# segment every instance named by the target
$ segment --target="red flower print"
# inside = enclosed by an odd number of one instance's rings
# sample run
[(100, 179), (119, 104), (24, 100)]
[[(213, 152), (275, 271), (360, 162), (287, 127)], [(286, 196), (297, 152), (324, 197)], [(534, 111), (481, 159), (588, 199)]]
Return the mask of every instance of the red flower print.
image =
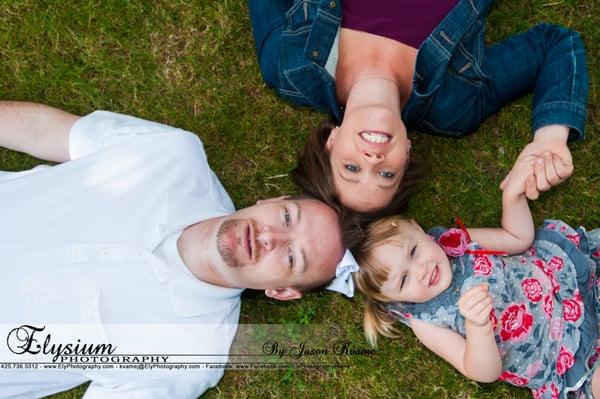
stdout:
[(491, 273), (493, 265), (488, 256), (486, 255), (476, 255), (474, 259), (474, 263), (473, 268), (475, 274), (487, 276)]
[(600, 248), (597, 248), (592, 254), (593, 257), (600, 257)]
[(545, 270), (552, 272), (558, 271), (562, 269), (564, 265), (564, 262), (562, 258), (555, 256), (554, 256), (547, 262)]
[(529, 257), (535, 257), (537, 253), (535, 247), (531, 246), (525, 253), (525, 255)]
[(556, 225), (555, 223), (549, 223), (544, 227), (548, 230), (555, 230), (557, 226)]
[(542, 286), (538, 280), (533, 278), (523, 280), (521, 284), (524, 292), (527, 298), (532, 302), (537, 302), (541, 300), (543, 291)]
[(574, 357), (573, 353), (569, 351), (566, 348), (562, 347), (561, 348), (556, 361), (556, 366), (557, 374), (560, 376), (564, 375), (566, 371), (572, 367), (574, 363)]
[(512, 340), (517, 340), (524, 337), (531, 329), (533, 321), (533, 318), (531, 314), (527, 312), (527, 308), (525, 304), (513, 304), (506, 308), (504, 312), (502, 313), (500, 322), (501, 326), (500, 336), (503, 341)]
[(580, 295), (577, 290), (574, 297), (570, 299), (565, 299), (563, 302), (563, 316), (565, 321), (569, 321), (574, 322), (578, 320), (581, 316), (583, 312), (583, 302)]
[(570, 235), (566, 235), (566, 238), (570, 241), (578, 248), (580, 247), (580, 238), (578, 234), (577, 233)]
[(540, 387), (540, 388), (532, 390), (532, 395), (534, 399), (543, 399), (544, 395), (547, 391), (548, 390), (546, 385), (544, 385)]
[(548, 320), (552, 319), (553, 308), (554, 310), (554, 304), (553, 299), (551, 295), (545, 295), (543, 299), (543, 309)]
[(542, 270), (545, 271), (545, 269), (544, 264), (542, 260), (538, 258), (536, 258), (532, 260), (532, 263), (538, 267)]
[(495, 330), (498, 325), (498, 320), (494, 309), (492, 309), (490, 313), (490, 317), (489, 317), (492, 324), (493, 329)]
[(439, 245), (442, 247), (448, 256), (456, 257), (461, 256), (464, 254), (467, 247), (468, 241), (467, 235), (465, 231), (455, 228), (451, 228), (441, 235), (438, 240)]
[(530, 381), (526, 378), (518, 375), (509, 371), (503, 371), (499, 377), (499, 380), (510, 383), (517, 386), (523, 386), (525, 385)]
[(550, 387), (551, 393), (551, 399), (558, 399), (560, 394), (557, 386), (555, 383), (551, 383)]

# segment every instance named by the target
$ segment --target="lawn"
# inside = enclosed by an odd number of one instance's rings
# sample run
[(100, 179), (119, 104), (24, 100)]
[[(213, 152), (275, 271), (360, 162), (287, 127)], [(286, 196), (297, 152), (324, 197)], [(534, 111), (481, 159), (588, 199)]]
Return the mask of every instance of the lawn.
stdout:
[[(238, 207), (248, 206), (263, 198), (296, 191), (288, 175), (310, 128), (324, 116), (308, 109), (299, 109), (279, 99), (262, 81), (257, 64), (246, 3), (242, 0), (80, 1), (0, 0), (0, 99), (42, 102), (82, 115), (101, 108), (170, 124), (197, 133), (204, 143), (211, 164)], [(349, 367), (314, 370), (227, 371), (218, 386), (204, 394), (208, 398), (393, 398), (529, 398), (529, 392), (500, 383), (482, 384), (471, 382), (419, 345), (407, 329), (399, 340), (382, 339), (376, 354), (348, 356)], [(421, 192), (412, 201), (408, 214), (427, 226), (451, 224), (457, 215), (469, 226), (497, 226), (500, 215), (500, 183), (523, 146), (530, 140), (530, 96), (504, 108), (502, 112), (486, 121), (476, 134), (458, 141), (421, 135), (412, 136), (414, 146), (431, 149), (431, 172)], [(547, 193), (531, 205), (536, 223), (549, 216), (589, 228), (600, 227), (600, 110), (600, 2), (596, 0), (498, 0), (489, 19), (488, 38), (492, 43), (543, 21), (561, 24), (581, 32), (586, 46), (590, 76), (589, 114), (585, 141), (571, 146), (576, 172), (567, 183)], [(351, 301), (331, 293), (316, 293), (298, 302), (282, 303), (266, 299), (261, 292), (245, 292), (240, 323), (268, 323), (328, 326), (338, 323), (344, 335), (357, 347), (367, 347), (361, 329), (364, 300), (360, 295)], [(0, 170), (17, 170), (34, 167), (41, 161), (7, 150), (0, 150)], [(53, 398), (80, 398), (86, 387), (80, 387)]]

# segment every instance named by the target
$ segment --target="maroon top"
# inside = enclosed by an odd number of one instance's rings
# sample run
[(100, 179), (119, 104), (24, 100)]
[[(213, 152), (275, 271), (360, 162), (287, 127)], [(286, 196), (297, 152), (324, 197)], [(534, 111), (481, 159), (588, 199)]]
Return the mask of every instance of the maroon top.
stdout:
[(459, 0), (368, 0), (344, 0), (342, 24), (343, 27), (387, 37), (416, 48), (420, 47), (423, 42), (433, 31)]

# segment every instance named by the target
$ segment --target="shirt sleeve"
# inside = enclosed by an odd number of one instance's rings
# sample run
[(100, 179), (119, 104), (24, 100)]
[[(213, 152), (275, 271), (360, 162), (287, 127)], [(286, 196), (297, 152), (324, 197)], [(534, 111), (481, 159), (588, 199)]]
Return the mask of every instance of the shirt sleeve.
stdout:
[(148, 137), (159, 134), (183, 134), (181, 133), (193, 134), (188, 132), (162, 124), (130, 116), (104, 111), (96, 111), (88, 115), (77, 120), (72, 127), (69, 136), (69, 154), (71, 160), (77, 159), (108, 147), (125, 144), (134, 140), (138, 140), (142, 137)]

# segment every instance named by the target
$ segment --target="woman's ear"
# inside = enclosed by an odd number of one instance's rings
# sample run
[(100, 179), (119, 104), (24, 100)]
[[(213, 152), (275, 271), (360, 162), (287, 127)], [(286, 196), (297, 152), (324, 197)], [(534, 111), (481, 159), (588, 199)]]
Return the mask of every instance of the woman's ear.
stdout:
[(336, 127), (332, 128), (329, 136), (325, 144), (325, 147), (327, 151), (331, 152), (331, 150), (339, 133), (340, 126), (334, 126)]

